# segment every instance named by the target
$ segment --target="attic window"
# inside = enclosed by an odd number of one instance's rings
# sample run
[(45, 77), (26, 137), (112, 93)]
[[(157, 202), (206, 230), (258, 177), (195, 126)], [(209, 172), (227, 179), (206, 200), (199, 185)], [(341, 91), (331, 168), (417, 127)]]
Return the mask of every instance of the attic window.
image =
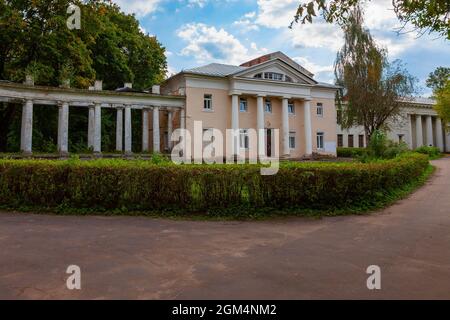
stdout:
[(257, 79), (262, 79), (262, 73), (258, 73), (260, 74), (257, 74), (253, 77)]
[(280, 81), (284, 80), (283, 79), (283, 74), (271, 72), (265, 72), (264, 75), (264, 79)]

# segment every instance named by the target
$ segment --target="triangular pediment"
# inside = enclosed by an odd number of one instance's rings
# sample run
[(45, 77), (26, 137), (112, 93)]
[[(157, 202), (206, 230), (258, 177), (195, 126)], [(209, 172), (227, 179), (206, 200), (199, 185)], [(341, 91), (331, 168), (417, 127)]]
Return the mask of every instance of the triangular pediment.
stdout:
[(296, 69), (284, 61), (280, 59), (274, 59), (248, 68), (237, 73), (233, 74), (233, 77), (253, 79), (263, 81), (277, 81), (289, 83), (306, 84), (313, 85), (318, 83), (308, 75)]

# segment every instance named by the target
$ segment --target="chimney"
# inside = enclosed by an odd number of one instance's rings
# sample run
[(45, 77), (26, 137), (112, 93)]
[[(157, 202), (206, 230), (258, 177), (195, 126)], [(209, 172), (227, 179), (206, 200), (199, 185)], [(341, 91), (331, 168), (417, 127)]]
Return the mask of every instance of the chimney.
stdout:
[(152, 86), (152, 94), (160, 94), (160, 87), (159, 85), (156, 85)]
[(26, 77), (24, 83), (26, 85), (34, 86), (34, 77), (31, 75), (26, 75)]
[(102, 80), (96, 80), (94, 86), (94, 90), (98, 91), (102, 91), (103, 87), (102, 89), (103, 85)]
[(124, 83), (124, 88), (127, 88), (132, 89), (132, 83)]

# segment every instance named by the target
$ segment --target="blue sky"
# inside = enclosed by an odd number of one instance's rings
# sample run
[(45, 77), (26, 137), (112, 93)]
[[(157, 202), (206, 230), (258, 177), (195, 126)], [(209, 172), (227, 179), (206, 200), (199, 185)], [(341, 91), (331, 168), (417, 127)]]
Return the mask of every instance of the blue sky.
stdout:
[[(144, 31), (157, 37), (166, 48), (169, 68), (169, 73), (176, 73), (182, 70), (214, 62), (229, 64), (240, 64), (248, 60), (273, 51), (282, 51), (315, 74), (318, 81), (333, 82), (333, 65), (337, 50), (343, 45), (342, 34), (338, 26), (318, 21), (311, 25), (298, 25), (291, 29), (287, 28), (301, 0), (115, 0), (125, 12), (135, 13)], [(435, 34), (419, 37), (413, 32), (399, 34), (395, 31), (399, 24), (392, 9), (391, 0), (373, 0), (366, 5), (366, 24), (379, 44), (388, 48), (390, 60), (401, 59), (411, 74), (419, 79), (419, 85), (422, 89), (421, 94), (426, 96), (431, 93), (424, 83), (429, 73), (439, 66), (450, 66), (450, 42)]]

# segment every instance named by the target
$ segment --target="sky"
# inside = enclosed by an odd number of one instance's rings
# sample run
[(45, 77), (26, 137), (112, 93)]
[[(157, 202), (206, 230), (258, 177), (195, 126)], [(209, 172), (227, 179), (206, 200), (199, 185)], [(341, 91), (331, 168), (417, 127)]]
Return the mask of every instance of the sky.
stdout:
[[(126, 12), (135, 14), (139, 21), (144, 32), (156, 36), (165, 48), (168, 61), (168, 74), (174, 74), (183, 70), (215, 62), (220, 63), (237, 65), (270, 52), (282, 51), (314, 74), (317, 81), (334, 82), (333, 67), (337, 52), (343, 44), (342, 32), (337, 25), (324, 23), (318, 20), (312, 24), (295, 25), (292, 29), (288, 28), (298, 5), (303, 0), (113, 0)], [(440, 66), (450, 67), (450, 42), (436, 34), (427, 34), (419, 37), (416, 32), (396, 32), (400, 24), (393, 11), (391, 0), (371, 0), (365, 7), (365, 24), (379, 45), (387, 48), (390, 61), (400, 59), (411, 74), (418, 79), (419, 95), (429, 96), (431, 91), (425, 84), (428, 74)]]

